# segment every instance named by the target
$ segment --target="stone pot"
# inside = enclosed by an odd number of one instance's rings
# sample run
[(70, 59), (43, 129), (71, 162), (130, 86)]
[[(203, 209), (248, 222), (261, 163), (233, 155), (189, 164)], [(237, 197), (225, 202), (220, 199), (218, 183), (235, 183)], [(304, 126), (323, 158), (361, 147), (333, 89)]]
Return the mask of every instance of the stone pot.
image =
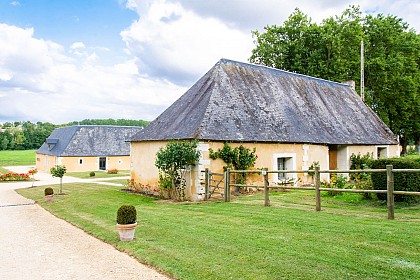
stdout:
[(135, 229), (137, 225), (137, 223), (133, 223), (135, 224), (117, 224), (117, 228), (119, 233), (120, 241), (132, 241), (134, 237)]

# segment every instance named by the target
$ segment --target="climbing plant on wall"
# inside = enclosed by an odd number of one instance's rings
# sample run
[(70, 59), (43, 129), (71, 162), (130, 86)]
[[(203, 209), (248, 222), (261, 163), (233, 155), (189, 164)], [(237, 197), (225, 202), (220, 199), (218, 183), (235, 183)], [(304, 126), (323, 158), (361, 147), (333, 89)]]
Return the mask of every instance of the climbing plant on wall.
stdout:
[[(218, 149), (216, 152), (210, 148), (209, 153), (210, 158), (214, 160), (218, 158), (222, 159), (226, 163), (228, 168), (232, 168), (236, 170), (246, 170), (249, 168), (254, 166), (257, 158), (256, 152), (256, 148), (250, 149), (246, 148), (242, 145), (234, 148), (230, 147), (228, 143), (224, 143), (223, 149)], [(245, 183), (246, 177), (245, 179), (246, 174), (240, 174), (238, 179), (239, 183)]]

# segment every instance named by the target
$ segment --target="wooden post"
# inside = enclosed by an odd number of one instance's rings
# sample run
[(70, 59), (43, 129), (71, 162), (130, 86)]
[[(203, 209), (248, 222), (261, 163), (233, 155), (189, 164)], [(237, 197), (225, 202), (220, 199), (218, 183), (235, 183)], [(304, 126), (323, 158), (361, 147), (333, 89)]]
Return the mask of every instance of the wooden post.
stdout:
[(393, 167), (392, 165), (388, 165), (386, 166), (387, 174), (387, 201), (388, 215), (388, 219), (394, 220), (394, 176), (392, 171)]
[(209, 185), (210, 181), (209, 170), (207, 167), (205, 170), (205, 193), (204, 200), (208, 200), (209, 192)]
[(226, 172), (225, 173), (225, 180), (224, 197), (224, 201), (226, 202), (230, 202), (230, 185), (229, 187), (230, 181), (230, 168), (227, 168)]
[(314, 171), (315, 169), (314, 179), (315, 177), (315, 183), (316, 201), (316, 211), (321, 211), (321, 204), (320, 187), (320, 168), (319, 166), (315, 166)]
[(262, 170), (262, 174), (264, 179), (264, 206), (270, 206), (269, 193), (269, 187), (268, 174), (267, 170), (269, 169), (265, 168)]

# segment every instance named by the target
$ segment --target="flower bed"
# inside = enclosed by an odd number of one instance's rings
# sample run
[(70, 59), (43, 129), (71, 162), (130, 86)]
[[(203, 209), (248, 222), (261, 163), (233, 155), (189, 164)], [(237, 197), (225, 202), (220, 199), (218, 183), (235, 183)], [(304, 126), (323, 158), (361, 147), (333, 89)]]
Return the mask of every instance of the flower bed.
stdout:
[(158, 197), (162, 197), (162, 195), (159, 191), (158, 188), (152, 186), (148, 184), (142, 184), (134, 181), (134, 179), (130, 179), (132, 180), (127, 180), (126, 189), (124, 190), (131, 192), (149, 196)]
[(30, 178), (28, 173), (18, 173), (11, 172), (4, 174), (0, 175), (0, 181), (28, 181)]

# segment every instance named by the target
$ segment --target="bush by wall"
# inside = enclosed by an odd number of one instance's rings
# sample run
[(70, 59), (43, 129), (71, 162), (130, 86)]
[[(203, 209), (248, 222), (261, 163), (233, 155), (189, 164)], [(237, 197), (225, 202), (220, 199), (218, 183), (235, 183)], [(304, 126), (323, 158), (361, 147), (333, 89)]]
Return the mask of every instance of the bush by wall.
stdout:
[[(420, 192), (420, 173), (394, 173), (394, 190), (399, 191), (407, 191)], [(392, 165), (394, 169), (420, 169), (420, 162), (413, 160), (409, 158), (389, 158), (385, 159), (372, 160), (369, 165), (373, 169), (385, 169), (387, 165)], [(387, 190), (387, 178), (386, 173), (372, 173), (371, 176), (373, 185), (373, 189), (383, 190)], [(402, 195), (395, 195), (395, 201), (414, 203), (416, 202), (420, 202), (420, 197), (416, 196)], [(377, 194), (378, 199), (386, 200), (387, 194)]]

